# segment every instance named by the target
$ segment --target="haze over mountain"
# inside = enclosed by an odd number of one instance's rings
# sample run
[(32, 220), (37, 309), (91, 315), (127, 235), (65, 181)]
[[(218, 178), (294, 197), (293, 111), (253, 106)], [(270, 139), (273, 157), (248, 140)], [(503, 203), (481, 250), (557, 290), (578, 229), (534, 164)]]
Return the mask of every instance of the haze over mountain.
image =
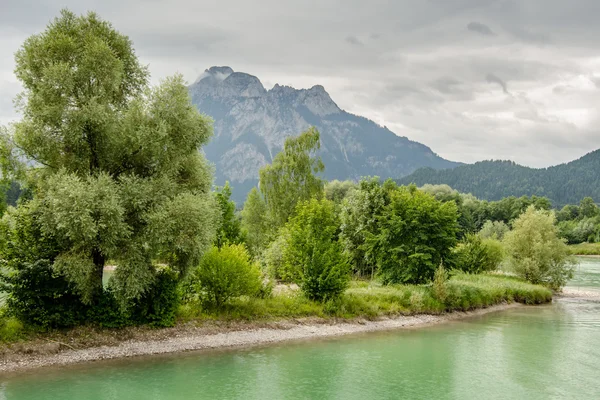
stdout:
[(234, 188), (234, 197), (239, 205), (250, 187), (257, 185), (259, 169), (272, 161), (273, 157), (281, 150), (287, 137), (299, 134), (311, 126), (315, 126), (321, 133), (321, 156), (325, 165), (324, 177), (328, 179), (357, 179), (363, 176), (377, 175), (383, 178), (396, 178), (404, 176), (421, 167), (437, 169), (451, 168), (460, 164), (441, 158), (427, 146), (400, 136), (368, 119), (347, 112), (339, 108), (322, 86), (317, 85), (307, 89), (297, 89), (287, 86), (276, 85), (267, 91), (258, 78), (247, 73), (235, 72), (229, 67), (210, 67), (189, 88), (193, 103), (202, 112), (214, 118), (214, 136), (205, 150), (207, 158), (216, 165), (215, 184), (222, 185), (227, 179)]
[(460, 166), (451, 170), (440, 171), (429, 168), (422, 168), (410, 175), (398, 180), (400, 184), (414, 183), (420, 186), (426, 184), (446, 184), (462, 192), (471, 193), (479, 198), (489, 200), (499, 200), (504, 197), (510, 196), (535, 195), (548, 197), (556, 208), (568, 204), (578, 204), (583, 197), (590, 196), (596, 201), (600, 201), (600, 150), (596, 150), (574, 161), (546, 168), (536, 169), (519, 165), (511, 161), (484, 161), (469, 165)]

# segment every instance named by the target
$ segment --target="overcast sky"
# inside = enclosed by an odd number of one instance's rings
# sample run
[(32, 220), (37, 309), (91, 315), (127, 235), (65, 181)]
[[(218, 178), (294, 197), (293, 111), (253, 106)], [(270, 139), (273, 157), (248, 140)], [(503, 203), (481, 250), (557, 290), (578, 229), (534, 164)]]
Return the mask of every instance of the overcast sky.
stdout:
[(149, 64), (153, 82), (179, 71), (191, 82), (211, 65), (223, 65), (258, 76), (268, 89), (276, 83), (302, 88), (322, 84), (341, 108), (374, 120), (398, 134), (423, 143), (445, 158), (466, 162), (488, 159), (511, 159), (528, 166), (543, 167), (572, 160), (600, 147), (600, 23), (600, 0), (404, 0), (387, 1), (323, 0), (229, 0), (225, 1), (183, 0), (0, 0), (0, 124), (19, 118), (13, 111), (12, 100), (20, 89), (13, 72), (13, 55), (27, 36), (40, 31), (65, 6), (78, 13), (94, 10), (131, 38), (142, 61)]

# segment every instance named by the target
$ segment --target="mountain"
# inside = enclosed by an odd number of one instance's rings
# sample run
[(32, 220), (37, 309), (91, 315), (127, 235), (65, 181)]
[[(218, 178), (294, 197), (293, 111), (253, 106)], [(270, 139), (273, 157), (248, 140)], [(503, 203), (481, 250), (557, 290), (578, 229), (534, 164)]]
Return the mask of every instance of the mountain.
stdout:
[(420, 186), (424, 184), (446, 184), (462, 192), (471, 193), (479, 198), (489, 200), (497, 200), (509, 196), (535, 195), (548, 197), (556, 208), (568, 204), (578, 204), (582, 198), (589, 196), (600, 202), (600, 150), (596, 150), (574, 161), (546, 168), (538, 169), (522, 166), (510, 161), (484, 161), (469, 165), (463, 165), (451, 170), (438, 171), (430, 168), (422, 168), (410, 175), (398, 180), (400, 184), (414, 183)]
[(321, 133), (321, 156), (325, 165), (324, 178), (329, 179), (357, 179), (363, 176), (402, 177), (421, 167), (430, 167), (436, 169), (452, 168), (460, 164), (441, 158), (427, 146), (399, 136), (370, 120), (347, 112), (339, 108), (322, 86), (318, 85), (308, 89), (295, 89), (291, 87), (276, 85), (267, 91), (257, 77), (241, 72), (235, 72), (229, 67), (210, 67), (189, 88), (192, 100), (199, 110), (214, 119), (214, 136), (204, 150), (208, 159), (215, 164), (215, 184), (222, 185), (227, 179), (233, 187), (235, 200), (240, 204), (249, 190), (258, 183), (259, 169), (272, 161), (273, 157), (282, 149), (286, 137), (299, 134), (311, 126), (315, 126)]

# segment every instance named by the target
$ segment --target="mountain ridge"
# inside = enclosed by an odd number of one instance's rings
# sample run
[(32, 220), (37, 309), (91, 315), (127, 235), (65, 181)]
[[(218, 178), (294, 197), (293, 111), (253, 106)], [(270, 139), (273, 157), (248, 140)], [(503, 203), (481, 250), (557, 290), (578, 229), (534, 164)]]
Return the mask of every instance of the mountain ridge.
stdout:
[(600, 149), (590, 152), (575, 160), (543, 168), (534, 168), (523, 166), (508, 160), (488, 160), (460, 166), (452, 170), (437, 171), (427, 168), (422, 168), (409, 175), (396, 180), (400, 184), (416, 183), (419, 187), (425, 184), (446, 184), (459, 191), (472, 194), (479, 198), (486, 200), (498, 200), (504, 197), (512, 196), (535, 195), (548, 197), (557, 208), (566, 204), (575, 204), (585, 197), (591, 197), (598, 201), (600, 200), (600, 168)]
[(321, 132), (321, 149), (319, 153), (325, 165), (324, 178), (329, 179), (358, 179), (363, 176), (376, 175), (382, 178), (395, 178), (409, 174), (420, 167), (427, 166), (437, 169), (452, 168), (461, 164), (442, 158), (425, 145), (396, 134), (366, 118), (349, 113), (339, 107), (322, 85), (315, 85), (307, 89), (299, 89), (277, 84), (267, 91), (257, 77), (243, 72), (237, 72), (226, 66), (208, 68), (189, 88), (192, 101), (200, 111), (214, 118), (214, 137), (204, 149), (206, 156), (215, 166), (215, 184), (222, 185), (227, 179), (233, 187), (235, 199), (239, 205), (247, 192), (258, 183), (258, 172), (261, 167), (271, 162), (276, 153), (281, 150), (286, 137), (297, 135), (314, 125)]

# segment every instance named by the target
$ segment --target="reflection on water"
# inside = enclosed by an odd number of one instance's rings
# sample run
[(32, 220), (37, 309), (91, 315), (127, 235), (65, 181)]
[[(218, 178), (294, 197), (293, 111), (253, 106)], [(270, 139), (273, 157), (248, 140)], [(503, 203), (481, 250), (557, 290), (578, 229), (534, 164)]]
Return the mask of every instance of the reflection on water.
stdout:
[[(0, 399), (84, 399), (97, 400), (120, 399), (353, 399), (400, 398), (423, 399), (600, 399), (598, 375), (600, 368), (600, 303), (581, 299), (562, 298), (547, 306), (520, 308), (424, 329), (373, 334), (231, 351), (212, 352), (145, 358), (38, 371), (4, 378)], [(594, 282), (600, 272), (600, 261), (591, 260), (585, 267), (574, 282)]]

